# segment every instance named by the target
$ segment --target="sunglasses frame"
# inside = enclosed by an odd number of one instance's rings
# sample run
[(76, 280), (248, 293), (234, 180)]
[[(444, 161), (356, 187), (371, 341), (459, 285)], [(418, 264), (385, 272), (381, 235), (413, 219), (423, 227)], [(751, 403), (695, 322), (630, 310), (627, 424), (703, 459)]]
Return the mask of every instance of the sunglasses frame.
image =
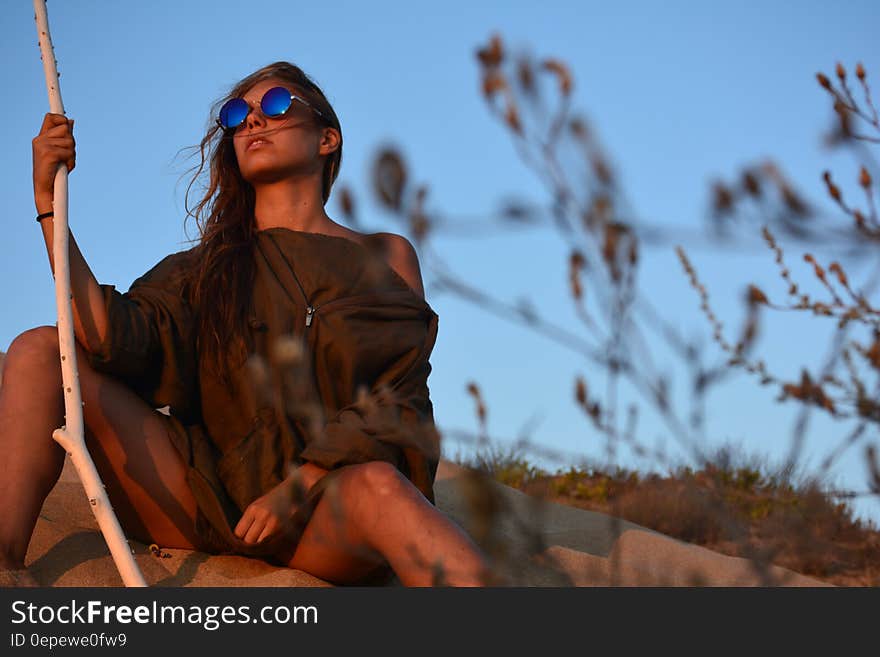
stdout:
[[(323, 113), (306, 100), (295, 94), (285, 87), (281, 86), (277, 86), (269, 89), (265, 92), (258, 103), (261, 113), (267, 118), (276, 119), (285, 116), (292, 106), (294, 100), (298, 101), (306, 106), (321, 117), (326, 118)], [(290, 103), (284, 111), (276, 115), (266, 114), (262, 107), (263, 101), (268, 94), (277, 89), (282, 89), (290, 95)], [(214, 120), (223, 130), (234, 130), (243, 124), (252, 111), (257, 108), (250, 102), (241, 97), (228, 99), (221, 107), (219, 113), (222, 115), (224, 109), (231, 101), (240, 100), (247, 104), (248, 109), (241, 121), (232, 126), (224, 126), (219, 116)]]

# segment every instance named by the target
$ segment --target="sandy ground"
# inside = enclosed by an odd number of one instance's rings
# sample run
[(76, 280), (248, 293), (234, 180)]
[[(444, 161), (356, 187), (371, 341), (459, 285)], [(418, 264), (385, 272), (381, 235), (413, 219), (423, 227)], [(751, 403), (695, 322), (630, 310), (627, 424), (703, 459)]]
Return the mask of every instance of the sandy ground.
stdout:
[[(540, 500), (494, 481), (477, 476), (450, 462), (442, 461), (434, 488), (438, 508), (475, 538), (491, 557), (500, 583), (515, 586), (825, 586), (828, 584), (776, 566), (764, 566), (685, 543), (611, 516)], [(44, 504), (29, 547), (26, 564), (40, 586), (119, 586), (123, 585), (69, 457), (60, 478)], [(215, 555), (180, 549), (164, 549), (158, 557), (144, 543), (129, 541), (146, 582), (152, 586), (331, 586), (303, 571), (276, 567), (264, 561), (239, 556)], [(0, 377), (5, 356), (0, 352)]]

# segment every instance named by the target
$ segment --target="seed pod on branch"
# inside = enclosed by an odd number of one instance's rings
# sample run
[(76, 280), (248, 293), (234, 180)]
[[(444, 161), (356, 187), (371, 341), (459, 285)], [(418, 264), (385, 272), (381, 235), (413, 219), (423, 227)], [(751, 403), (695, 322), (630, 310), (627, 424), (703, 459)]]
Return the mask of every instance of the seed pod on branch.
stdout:
[(569, 123), (569, 128), (572, 134), (580, 141), (586, 143), (590, 137), (589, 129), (587, 123), (580, 117), (573, 117)]
[(407, 171), (402, 158), (398, 151), (392, 148), (385, 148), (378, 153), (373, 169), (373, 180), (374, 190), (382, 203), (387, 207), (395, 211), (401, 211), (403, 195), (407, 179)]
[(587, 387), (585, 382), (581, 376), (576, 379), (576, 400), (580, 406), (585, 406), (587, 401)]
[(767, 177), (776, 185), (783, 202), (791, 213), (799, 217), (804, 217), (809, 215), (810, 211), (809, 207), (784, 176), (777, 165), (773, 161), (768, 161), (762, 164), (762, 169)]
[(506, 90), (508, 87), (506, 80), (503, 75), (502, 75), (496, 71), (492, 71), (484, 75), (482, 83), (482, 90), (487, 101), (491, 102), (496, 94), (501, 91)]
[(734, 194), (727, 186), (720, 182), (714, 183), (712, 192), (713, 196), (713, 211), (717, 217), (719, 216), (731, 213), (734, 202)]
[(809, 209), (806, 204), (792, 187), (786, 183), (783, 183), (780, 187), (780, 192), (787, 207), (794, 215), (803, 217), (809, 214)]
[(806, 403), (810, 403), (826, 409), (832, 414), (836, 413), (835, 407), (833, 402), (826, 394), (820, 385), (814, 383), (808, 373), (804, 368), (800, 385), (791, 383), (782, 385), (782, 393), (781, 400), (790, 397), (800, 400)]
[(852, 137), (851, 119), (849, 111), (845, 104), (837, 100), (833, 103), (833, 108), (839, 119), (839, 131), (836, 139), (847, 139)]
[(860, 82), (865, 82), (865, 68), (860, 61), (856, 66), (856, 76)]
[(844, 328), (850, 321), (858, 319), (861, 317), (861, 314), (857, 308), (849, 308), (840, 318), (838, 324), (838, 328)]
[(505, 120), (508, 126), (517, 134), (522, 135), (522, 127), (517, 109), (515, 105), (512, 101), (509, 100), (505, 115)]
[(428, 185), (422, 184), (417, 188), (416, 193), (416, 203), (419, 207), (423, 206), (428, 193), (429, 189)]
[(591, 208), (596, 219), (602, 224), (608, 223), (611, 219), (613, 210), (613, 200), (607, 193), (599, 193), (594, 196)]
[(875, 340), (870, 348), (866, 354), (867, 358), (871, 364), (875, 369), (880, 370), (880, 341), (875, 336)]
[(713, 338), (725, 352), (730, 352), (731, 348), (724, 338), (723, 324), (718, 319), (710, 307), (708, 295), (705, 286), (701, 284), (697, 275), (696, 271), (690, 262), (684, 249), (678, 244), (675, 249), (681, 263), (690, 281), (691, 286), (698, 292), (700, 299), (700, 307), (712, 326), (713, 330)]
[(803, 257), (805, 261), (813, 265), (815, 274), (822, 282), (826, 282), (825, 272), (824, 270), (810, 253), (806, 253)]
[(745, 170), (742, 175), (742, 186), (748, 195), (756, 198), (761, 196), (761, 191), (760, 184), (756, 175), (751, 171)]
[(821, 72), (816, 74), (816, 77), (820, 85), (825, 89), (831, 91), (832, 88), (830, 82), (829, 78)]
[(485, 426), (487, 412), (477, 383), (472, 381), (467, 384), (467, 391), (474, 399), (477, 405), (477, 415), (481, 426)]
[(572, 78), (568, 67), (561, 61), (554, 59), (547, 59), (542, 62), (542, 67), (546, 70), (555, 74), (559, 81), (560, 92), (564, 96), (568, 96), (572, 89)]
[(846, 275), (839, 263), (835, 261), (829, 265), (829, 272), (835, 274), (838, 280), (843, 287), (848, 287), (848, 280)]
[(411, 233), (418, 244), (422, 243), (428, 235), (429, 231), (432, 226), (431, 221), (424, 209), (425, 200), (428, 192), (428, 186), (423, 184), (417, 188), (415, 196), (415, 202), (409, 212), (409, 224)]
[(602, 257), (608, 268), (613, 280), (618, 282), (621, 274), (618, 261), (618, 251), (619, 245), (622, 239), (629, 235), (629, 227), (624, 224), (615, 222), (611, 222), (605, 225), (603, 246), (602, 247)]
[(751, 306), (747, 318), (742, 331), (741, 337), (735, 347), (735, 353), (742, 354), (750, 350), (754, 342), (758, 332), (758, 314), (756, 306)]
[(601, 408), (598, 402), (591, 402), (588, 397), (587, 385), (583, 378), (579, 376), (576, 381), (576, 399), (579, 405), (593, 421), (597, 427), (601, 429)]
[(606, 161), (600, 155), (593, 155), (591, 158), (591, 162), (593, 170), (598, 180), (605, 185), (610, 185), (613, 181), (612, 171)]
[(342, 214), (347, 221), (352, 224), (357, 224), (356, 214), (355, 214), (353, 194), (348, 186), (343, 186), (339, 191), (339, 201)]
[(492, 36), (489, 45), (485, 48), (477, 50), (477, 57), (484, 66), (492, 67), (496, 67), (501, 64), (504, 58), (504, 53), (501, 38), (497, 34)]
[(630, 240), (629, 257), (628, 259), (631, 266), (635, 266), (638, 261), (638, 242), (637, 238), (633, 235)]
[(864, 67), (862, 63), (858, 61), (856, 68), (856, 76), (860, 81), (864, 82), (865, 76), (866, 75)]
[(841, 200), (841, 196), (839, 188), (834, 184), (831, 178), (830, 172), (826, 170), (823, 174), (823, 179), (826, 184), (829, 194), (838, 204)]
[(872, 181), (871, 177), (867, 169), (863, 165), (860, 170), (859, 182), (862, 187), (867, 190), (871, 187)]
[(754, 285), (750, 285), (747, 294), (747, 302), (749, 306), (768, 305), (768, 300), (765, 294), (759, 288)]
[(585, 259), (581, 251), (576, 249), (572, 251), (569, 259), (570, 283), (573, 297), (577, 300), (581, 300), (583, 292), (580, 280), (580, 273), (585, 265)]
[(842, 64), (839, 61), (836, 65), (836, 74), (838, 78), (843, 82), (846, 78), (846, 71)]
[(856, 410), (859, 416), (874, 423), (880, 423), (880, 406), (872, 399), (861, 394), (856, 401)]
[(526, 56), (518, 57), (517, 66), (517, 79), (520, 86), (527, 95), (531, 96), (535, 96), (537, 92), (537, 88), (534, 81), (534, 75), (530, 59)]

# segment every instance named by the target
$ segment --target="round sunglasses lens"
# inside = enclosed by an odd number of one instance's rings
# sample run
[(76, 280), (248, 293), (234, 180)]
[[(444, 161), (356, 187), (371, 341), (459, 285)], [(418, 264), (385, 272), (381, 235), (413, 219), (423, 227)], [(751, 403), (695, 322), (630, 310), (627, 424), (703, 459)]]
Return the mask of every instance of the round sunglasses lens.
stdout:
[(274, 117), (282, 115), (287, 111), (291, 104), (292, 100), (290, 91), (283, 87), (276, 87), (267, 91), (264, 95), (261, 101), (261, 108), (265, 116)]
[(220, 111), (219, 118), (221, 125), (226, 128), (233, 128), (242, 123), (247, 115), (249, 109), (248, 104), (242, 99), (236, 98), (228, 101), (223, 105)]

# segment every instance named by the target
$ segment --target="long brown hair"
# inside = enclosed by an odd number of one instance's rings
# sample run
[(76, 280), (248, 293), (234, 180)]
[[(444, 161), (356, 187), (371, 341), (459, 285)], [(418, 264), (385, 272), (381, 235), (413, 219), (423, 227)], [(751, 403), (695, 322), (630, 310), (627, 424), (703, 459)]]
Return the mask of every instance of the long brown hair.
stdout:
[[(200, 161), (185, 194), (186, 219), (195, 218), (200, 234), (196, 258), (187, 288), (191, 303), (197, 311), (199, 328), (196, 347), (207, 367), (227, 385), (231, 383), (229, 345), (242, 344), (254, 275), (251, 247), (254, 234), (255, 190), (241, 175), (231, 137), (214, 119), (223, 103), (232, 98), (240, 97), (252, 86), (266, 79), (277, 78), (287, 82), (324, 116), (313, 114), (316, 123), (339, 130), (339, 147), (325, 158), (322, 177), (322, 192), (324, 205), (328, 200), (332, 186), (338, 175), (342, 159), (342, 130), (336, 114), (324, 94), (314, 81), (298, 67), (287, 62), (276, 62), (258, 70), (237, 83), (226, 96), (218, 100), (212, 107), (210, 127), (198, 146)], [(193, 209), (188, 206), (190, 192), (205, 170), (207, 162), (209, 174), (204, 194)]]

